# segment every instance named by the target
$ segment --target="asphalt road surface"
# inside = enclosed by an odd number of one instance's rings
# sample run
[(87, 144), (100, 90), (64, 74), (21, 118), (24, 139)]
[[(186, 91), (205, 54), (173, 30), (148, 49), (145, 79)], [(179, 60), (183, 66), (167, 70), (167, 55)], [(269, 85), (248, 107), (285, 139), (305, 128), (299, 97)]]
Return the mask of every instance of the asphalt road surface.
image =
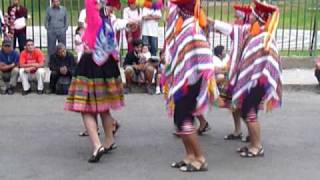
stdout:
[(121, 122), (121, 127), (116, 137), (118, 148), (113, 153), (103, 156), (99, 164), (86, 163), (91, 154), (89, 139), (85, 137), (78, 137), (78, 133), (83, 129), (82, 122), (79, 114), (63, 111), (64, 96), (30, 94), (26, 97), (19, 94), (12, 96), (0, 96), (0, 180), (20, 180), (24, 179), (41, 180), (86, 180), (90, 179), (95, 180), (167, 180), (171, 179), (184, 180), (188, 179), (205, 180), (281, 180), (285, 179), (296, 180), (311, 180), (320, 178), (320, 142), (319, 137), (320, 121), (320, 95), (314, 92), (301, 92), (285, 91), (284, 96), (283, 108), (267, 114), (261, 112), (262, 132), (263, 143), (265, 150), (265, 157), (254, 159), (243, 159), (235, 152), (236, 148), (245, 145), (241, 142), (223, 140), (224, 135), (232, 131), (232, 120), (229, 112), (221, 109), (213, 109), (208, 113), (207, 118), (213, 129), (199, 139), (205, 152), (210, 171), (201, 173), (183, 173), (169, 167), (172, 160), (180, 160), (184, 153), (181, 141), (172, 135), (173, 129), (172, 121), (166, 114), (162, 96), (152, 96), (144, 94), (131, 94), (126, 97), (126, 107), (122, 110), (112, 114)]

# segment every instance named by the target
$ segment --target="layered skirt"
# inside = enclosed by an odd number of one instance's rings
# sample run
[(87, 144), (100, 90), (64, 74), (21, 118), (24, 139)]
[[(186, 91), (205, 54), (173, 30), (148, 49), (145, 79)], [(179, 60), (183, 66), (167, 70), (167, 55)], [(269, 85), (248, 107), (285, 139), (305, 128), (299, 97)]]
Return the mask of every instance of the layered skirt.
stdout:
[(118, 65), (116, 61), (111, 56), (103, 65), (99, 66), (94, 63), (91, 53), (86, 53), (82, 55), (82, 56), (78, 65), (76, 69), (75, 75), (72, 80), (66, 100), (65, 105), (65, 110), (79, 112), (98, 113), (107, 111), (111, 109), (119, 109), (124, 106), (124, 99), (122, 82)]

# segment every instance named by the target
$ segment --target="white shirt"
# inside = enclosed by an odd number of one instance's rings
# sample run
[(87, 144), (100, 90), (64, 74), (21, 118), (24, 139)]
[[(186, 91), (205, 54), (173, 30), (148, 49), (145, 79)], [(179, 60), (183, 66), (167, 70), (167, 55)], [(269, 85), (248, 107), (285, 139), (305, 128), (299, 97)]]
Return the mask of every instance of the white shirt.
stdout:
[(216, 69), (217, 68), (225, 68), (227, 66), (229, 59), (230, 61), (230, 56), (227, 54), (222, 60), (218, 57), (214, 55), (213, 56), (213, 63)]
[[(158, 27), (159, 21), (153, 20), (142, 20), (142, 36), (149, 36), (158, 37)], [(149, 9), (149, 8), (144, 7), (142, 11), (142, 17), (149, 15), (156, 15), (161, 17), (162, 15), (160, 10)]]
[(86, 10), (84, 9), (83, 8), (80, 12), (78, 20), (78, 22), (85, 24), (84, 25), (85, 28), (87, 26), (86, 21)]
[(123, 19), (138, 21), (141, 21), (141, 12), (140, 14), (138, 8), (134, 9), (136, 10), (131, 10), (130, 7), (126, 7), (125, 9), (124, 7), (123, 14)]

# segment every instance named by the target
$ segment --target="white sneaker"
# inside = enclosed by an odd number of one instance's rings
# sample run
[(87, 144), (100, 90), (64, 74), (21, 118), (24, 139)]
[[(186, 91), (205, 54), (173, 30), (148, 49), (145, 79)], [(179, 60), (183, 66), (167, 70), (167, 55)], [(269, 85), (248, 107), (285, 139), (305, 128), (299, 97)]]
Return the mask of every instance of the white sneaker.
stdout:
[(161, 91), (159, 86), (157, 86), (156, 89), (156, 93), (157, 95), (161, 94)]

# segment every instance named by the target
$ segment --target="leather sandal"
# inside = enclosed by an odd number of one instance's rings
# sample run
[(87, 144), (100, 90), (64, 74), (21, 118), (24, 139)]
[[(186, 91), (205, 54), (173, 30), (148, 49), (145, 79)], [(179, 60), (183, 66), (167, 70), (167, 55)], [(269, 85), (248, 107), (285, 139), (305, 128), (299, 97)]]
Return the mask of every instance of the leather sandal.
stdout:
[(173, 162), (171, 165), (172, 168), (179, 168), (185, 166), (187, 166), (187, 163), (183, 160), (179, 162)]
[(208, 164), (205, 162), (201, 163), (201, 164), (200, 168), (198, 168), (191, 164), (188, 164), (185, 166), (180, 167), (180, 171), (185, 172), (199, 172), (208, 171)]
[(92, 155), (88, 161), (90, 163), (95, 163), (99, 162), (100, 159), (104, 153), (105, 149), (102, 145), (97, 151), (97, 154), (96, 155)]

